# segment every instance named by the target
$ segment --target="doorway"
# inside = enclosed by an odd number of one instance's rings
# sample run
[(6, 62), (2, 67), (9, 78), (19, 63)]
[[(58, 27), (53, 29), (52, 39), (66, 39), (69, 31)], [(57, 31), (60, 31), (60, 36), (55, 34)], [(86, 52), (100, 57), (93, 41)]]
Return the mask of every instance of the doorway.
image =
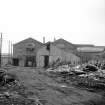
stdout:
[(19, 59), (17, 58), (13, 58), (13, 65), (15, 66), (19, 66)]
[(35, 67), (36, 66), (36, 62), (35, 58), (37, 57), (34, 56), (28, 56), (27, 55), (26, 60), (25, 66), (28, 67)]
[(44, 67), (48, 67), (49, 63), (49, 57), (50, 56), (46, 55), (44, 57)]

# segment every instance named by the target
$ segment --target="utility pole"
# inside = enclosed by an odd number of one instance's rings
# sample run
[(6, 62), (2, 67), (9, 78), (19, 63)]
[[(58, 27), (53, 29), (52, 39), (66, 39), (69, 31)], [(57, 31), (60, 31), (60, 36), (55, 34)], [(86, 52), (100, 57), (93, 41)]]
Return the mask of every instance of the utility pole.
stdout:
[(10, 51), (11, 53), (10, 54), (12, 58), (12, 40), (10, 43)]
[(0, 44), (0, 68), (2, 64), (2, 34), (1, 32)]
[(8, 47), (8, 63), (10, 63), (10, 59), (11, 53), (10, 45), (11, 47), (10, 43), (10, 39), (9, 41), (8, 44), (9, 42)]

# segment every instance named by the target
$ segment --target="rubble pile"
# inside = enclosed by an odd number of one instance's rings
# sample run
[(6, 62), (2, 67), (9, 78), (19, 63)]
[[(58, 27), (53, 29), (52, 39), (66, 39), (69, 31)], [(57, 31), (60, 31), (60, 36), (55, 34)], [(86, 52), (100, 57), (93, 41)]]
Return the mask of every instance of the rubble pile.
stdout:
[(47, 72), (51, 72), (52, 74), (53, 75), (57, 77), (55, 78), (60, 78), (58, 80), (60, 81), (58, 82), (63, 82), (68, 83), (68, 84), (72, 82), (73, 84), (83, 86), (90, 88), (94, 88), (101, 89), (105, 90), (105, 68), (104, 70), (105, 66), (105, 63), (93, 63), (95, 64), (90, 63), (86, 63), (86, 64), (79, 65), (74, 67), (71, 67), (67, 65), (63, 65), (58, 67), (55, 69), (56, 68), (51, 68), (47, 69)]
[(25, 87), (21, 84), (19, 82), (18, 77), (17, 79), (16, 75), (10, 74), (6, 72), (7, 71), (3, 69), (1, 70), (0, 71), (0, 105), (42, 105), (41, 102), (36, 99), (31, 99), (28, 97), (28, 93), (25, 92)]

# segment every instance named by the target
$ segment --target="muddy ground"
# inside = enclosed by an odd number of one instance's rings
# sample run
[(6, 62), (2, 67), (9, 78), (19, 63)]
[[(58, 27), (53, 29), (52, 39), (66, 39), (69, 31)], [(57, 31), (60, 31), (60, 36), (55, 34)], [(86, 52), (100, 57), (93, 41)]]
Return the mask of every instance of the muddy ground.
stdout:
[[(79, 86), (75, 86), (69, 83), (69, 86), (67, 83), (57, 82), (56, 77), (55, 78), (51, 76), (51, 73), (49, 76), (45, 69), (34, 68), (16, 67), (12, 67), (8, 69), (7, 69), (9, 73), (17, 75), (17, 76), (19, 80), (20, 85), (24, 87), (23, 90), (18, 88), (17, 90), (10, 90), (15, 92), (20, 90), (21, 95), (19, 96), (22, 98), (18, 98), (18, 102), (21, 99), (25, 100), (25, 96), (30, 100), (35, 100), (36, 102), (36, 103), (28, 102), (27, 103), (27, 104), (23, 102), (24, 103), (17, 103), (19, 102), (12, 104), (12, 103), (8, 105), (105, 105), (104, 90), (98, 91), (88, 91), (87, 89), (78, 87)], [(9, 89), (7, 88), (8, 89), (4, 91), (6, 91)], [(20, 96), (23, 95), (24, 97)], [(11, 101), (8, 99), (7, 99), (7, 100)], [(37, 104), (39, 102), (41, 103)], [(7, 105), (9, 104), (4, 104)], [(4, 105), (3, 103), (2, 105)]]

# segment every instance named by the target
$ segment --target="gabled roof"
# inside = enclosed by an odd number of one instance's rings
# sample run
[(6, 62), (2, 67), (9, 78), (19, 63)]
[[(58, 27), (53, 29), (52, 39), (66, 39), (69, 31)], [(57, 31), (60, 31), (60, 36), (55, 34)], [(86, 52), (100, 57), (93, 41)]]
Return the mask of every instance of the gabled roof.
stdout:
[(26, 39), (14, 44), (15, 45), (17, 45), (28, 41), (32, 41), (32, 42), (41, 44), (44, 45), (42, 43), (30, 37)]
[(53, 43), (64, 43), (73, 44), (67, 41), (62, 38), (59, 39), (54, 41)]
[(71, 43), (61, 38), (53, 42), (53, 46), (54, 45), (62, 49), (68, 49), (72, 50), (76, 48), (75, 47), (74, 44)]

